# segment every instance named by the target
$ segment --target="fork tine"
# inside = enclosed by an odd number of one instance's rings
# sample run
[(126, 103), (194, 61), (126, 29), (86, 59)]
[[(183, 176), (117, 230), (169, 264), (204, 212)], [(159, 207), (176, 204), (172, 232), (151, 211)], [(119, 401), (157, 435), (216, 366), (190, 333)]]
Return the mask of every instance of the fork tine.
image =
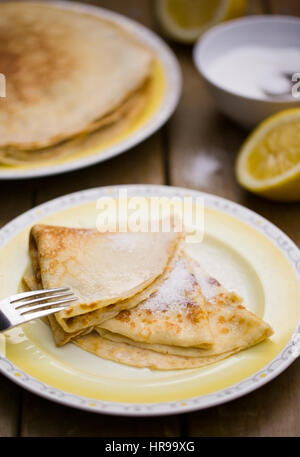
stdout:
[(60, 311), (66, 307), (62, 305), (54, 308), (51, 308), (46, 310), (33, 312), (34, 313), (29, 313), (24, 316), (22, 323), (25, 323), (31, 320), (47, 316), (51, 314), (53, 314)]
[[(49, 311), (51, 314), (53, 308), (52, 307), (54, 306), (66, 304), (76, 300), (76, 297), (72, 296), (74, 297), (67, 298), (60, 300), (58, 300), (42, 304), (36, 305), (32, 307), (25, 308), (24, 310), (19, 311), (20, 316), (25, 316), (31, 313), (35, 310), (41, 309), (41, 310), (45, 309)], [(59, 309), (66, 307), (61, 305)], [(36, 314), (38, 313), (33, 313)]]
[(70, 291), (72, 290), (68, 287), (64, 287), (60, 288), (44, 289), (39, 290), (26, 292), (18, 294), (12, 295), (10, 298), (10, 303), (14, 303), (24, 299), (29, 298), (35, 296), (40, 296), (52, 294), (56, 292), (58, 293), (59, 292)]
[(23, 301), (21, 301), (13, 302), (18, 304), (13, 307), (16, 309), (18, 309), (26, 306), (30, 306), (35, 303), (40, 303), (47, 302), (48, 300), (61, 298), (62, 297), (70, 296), (74, 296), (73, 292), (69, 291), (70, 292), (59, 293), (50, 295), (42, 296), (42, 298), (37, 298), (29, 300)]

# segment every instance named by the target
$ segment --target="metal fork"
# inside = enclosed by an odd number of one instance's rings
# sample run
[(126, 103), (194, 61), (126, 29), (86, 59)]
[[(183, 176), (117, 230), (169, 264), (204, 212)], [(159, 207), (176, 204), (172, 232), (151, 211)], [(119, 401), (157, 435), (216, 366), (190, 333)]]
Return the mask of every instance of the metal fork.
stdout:
[(17, 294), (0, 301), (0, 332), (35, 319), (50, 315), (68, 307), (69, 303), (77, 299), (76, 298), (71, 289), (67, 287), (57, 288), (31, 291)]

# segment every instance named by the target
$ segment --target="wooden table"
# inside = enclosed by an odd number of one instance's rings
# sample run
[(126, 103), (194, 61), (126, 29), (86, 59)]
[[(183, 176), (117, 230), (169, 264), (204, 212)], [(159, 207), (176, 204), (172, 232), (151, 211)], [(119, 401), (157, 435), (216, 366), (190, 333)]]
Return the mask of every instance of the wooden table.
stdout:
[[(240, 203), (258, 212), (280, 227), (300, 246), (300, 205), (273, 203), (249, 194), (239, 187), (234, 177), (233, 166), (237, 151), (246, 136), (245, 132), (216, 112), (214, 105), (192, 63), (192, 47), (171, 44), (181, 64), (184, 79), (183, 94), (178, 108), (170, 121), (158, 132), (149, 139), (125, 154), (99, 165), (60, 176), (24, 181), (0, 182), (0, 198), (1, 202), (0, 221), (2, 225), (29, 208), (58, 196), (83, 189), (113, 184), (150, 183), (171, 185), (197, 189), (216, 194)], [(300, 361), (299, 359), (286, 371), (261, 389), (233, 402), (203, 411), (175, 416), (154, 418), (131, 418), (112, 417), (79, 411), (50, 402), (27, 392), (0, 375), (0, 436), (152, 436), (156, 435), (183, 436), (300, 436)], [(157, 31), (151, 7), (151, 0), (101, 0), (91, 2), (117, 11), (131, 17)], [(249, 14), (273, 13), (300, 14), (299, 0), (249, 0)]]

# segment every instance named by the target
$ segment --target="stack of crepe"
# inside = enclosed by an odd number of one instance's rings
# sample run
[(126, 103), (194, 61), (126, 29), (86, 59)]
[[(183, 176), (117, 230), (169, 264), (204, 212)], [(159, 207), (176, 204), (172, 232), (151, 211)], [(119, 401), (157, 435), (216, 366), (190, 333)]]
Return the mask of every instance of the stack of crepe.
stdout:
[(198, 262), (187, 255), (183, 235), (173, 230), (169, 232), (144, 233), (128, 232), (102, 233), (92, 229), (81, 229), (41, 225), (35, 225), (31, 231), (29, 245), (33, 273), (25, 275), (24, 280), (30, 289), (67, 286), (72, 288), (78, 299), (72, 306), (50, 317), (50, 323), (57, 346), (71, 341), (82, 348), (103, 358), (133, 366), (164, 370), (200, 367), (210, 364), (256, 344), (273, 334), (270, 326), (243, 306), (241, 298), (235, 293), (227, 290), (215, 279), (205, 272)]
[(142, 44), (121, 28), (96, 16), (48, 3), (12, 2), (0, 3), (0, 72), (6, 77), (6, 98), (0, 99), (0, 162), (10, 164), (29, 163), (55, 159), (107, 141), (124, 130), (144, 108), (149, 96), (149, 83), (152, 73), (153, 60), (152, 53)]

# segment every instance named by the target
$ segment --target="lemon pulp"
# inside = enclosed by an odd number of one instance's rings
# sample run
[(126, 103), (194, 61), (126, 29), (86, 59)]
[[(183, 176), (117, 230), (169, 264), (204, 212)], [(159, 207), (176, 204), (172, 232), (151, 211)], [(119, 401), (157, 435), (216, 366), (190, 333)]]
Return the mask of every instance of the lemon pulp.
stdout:
[(170, 37), (181, 42), (192, 43), (196, 41), (198, 37), (202, 35), (207, 29), (216, 24), (229, 19), (243, 15), (245, 12), (247, 4), (247, 0), (161, 0), (155, 0), (155, 10), (157, 18), (165, 33)]
[(300, 119), (285, 124), (276, 126), (262, 138), (252, 150), (252, 152), (248, 158), (248, 171), (254, 178), (259, 180), (264, 179), (270, 179), (283, 174), (290, 170), (300, 162)]
[(236, 164), (236, 177), (241, 186), (251, 191), (271, 199), (282, 201), (300, 201), (300, 108), (296, 108), (282, 111), (276, 114), (261, 123), (248, 138), (239, 152)]
[(167, 0), (167, 9), (170, 15), (177, 24), (181, 27), (187, 29), (192, 28), (196, 28), (201, 27), (214, 19), (216, 11), (220, 6), (222, 2), (219, 0), (202, 1), (196, 0)]

